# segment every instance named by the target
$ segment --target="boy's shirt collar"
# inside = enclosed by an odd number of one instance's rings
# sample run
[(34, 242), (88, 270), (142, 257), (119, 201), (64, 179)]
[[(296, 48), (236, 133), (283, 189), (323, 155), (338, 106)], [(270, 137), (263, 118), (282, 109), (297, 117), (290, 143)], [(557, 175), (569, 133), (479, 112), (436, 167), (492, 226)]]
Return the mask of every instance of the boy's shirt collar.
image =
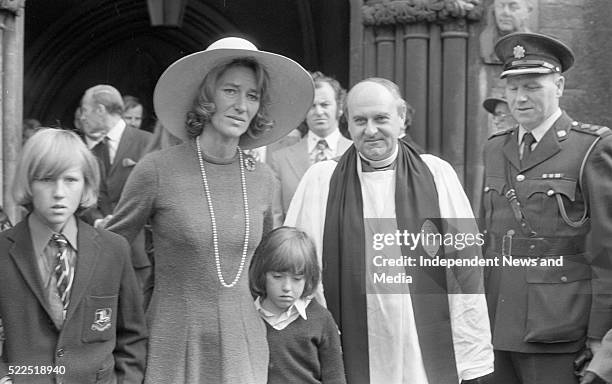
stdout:
[[(55, 232), (44, 223), (40, 219), (37, 215), (31, 213), (28, 217), (28, 223), (31, 235), (33, 247), (36, 255), (41, 255)], [(78, 229), (76, 219), (73, 214), (66, 223), (61, 233), (67, 240), (71, 247), (75, 250), (77, 250), (77, 239)]]
[(254, 303), (256, 309), (262, 318), (275, 329), (279, 330), (283, 329), (294, 321), (299, 317), (301, 317), (305, 320), (307, 320), (306, 309), (313, 298), (301, 298), (297, 300), (284, 312), (278, 315), (275, 314), (265, 309), (261, 304), (261, 297), (257, 297)]

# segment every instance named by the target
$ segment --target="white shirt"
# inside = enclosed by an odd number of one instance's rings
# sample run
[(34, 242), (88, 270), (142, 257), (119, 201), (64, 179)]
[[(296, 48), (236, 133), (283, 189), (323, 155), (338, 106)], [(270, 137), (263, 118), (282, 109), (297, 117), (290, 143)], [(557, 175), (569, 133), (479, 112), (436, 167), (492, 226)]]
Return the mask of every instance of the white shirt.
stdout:
[(338, 144), (340, 137), (341, 133), (340, 133), (339, 129), (335, 129), (334, 131), (324, 138), (320, 137), (309, 130), (307, 134), (308, 153), (311, 154), (315, 148), (319, 140), (324, 139), (327, 143), (331, 153), (331, 158), (337, 156)]
[[(389, 295), (367, 294), (368, 333), (371, 382), (430, 384), (427, 380), (420, 350), (410, 295)], [(486, 302), (483, 294), (449, 294), (448, 298), (457, 371), (460, 380), (468, 380), (493, 372), (493, 351)], [(333, 161), (324, 161), (311, 166), (299, 184), (286, 216), (285, 225), (294, 226), (308, 233), (315, 243), (320, 266), (322, 262), (322, 246), (329, 182), (337, 163)], [(452, 167), (446, 162), (432, 155), (425, 154), (420, 156), (431, 170), (436, 186), (441, 216), (447, 218), (469, 218), (474, 216), (470, 204)], [(365, 174), (360, 171), (360, 161), (358, 166), (364, 199), (364, 215), (383, 215), (382, 217), (395, 217), (394, 187), (395, 174), (393, 170)], [(320, 284), (321, 289), (314, 293), (318, 301), (324, 303), (324, 287)], [(387, 314), (375, 313), (378, 309), (388, 310)]]
[[(110, 129), (106, 135), (108, 139), (107, 143), (108, 147), (110, 162), (112, 164), (116, 155), (120, 140), (126, 127), (126, 123), (123, 119), (119, 119), (119, 121)], [(94, 148), (103, 138), (101, 140), (95, 141), (91, 140), (90, 138), (86, 137), (86, 141), (87, 145), (90, 150)]]
[(524, 149), (523, 137), (527, 132), (531, 132), (535, 140), (535, 141), (531, 146), (531, 150), (533, 151), (546, 133), (552, 126), (557, 119), (562, 115), (561, 109), (557, 109), (553, 114), (546, 119), (539, 125), (530, 131), (525, 128), (521, 125), (519, 127), (518, 137), (519, 151), (520, 155), (522, 156)]
[(261, 297), (257, 297), (254, 303), (255, 307), (261, 318), (277, 330), (281, 330), (285, 328), (299, 317), (301, 316), (304, 320), (307, 320), (306, 309), (312, 299), (307, 299), (299, 298), (284, 312), (280, 314), (276, 314), (265, 309), (261, 303)]

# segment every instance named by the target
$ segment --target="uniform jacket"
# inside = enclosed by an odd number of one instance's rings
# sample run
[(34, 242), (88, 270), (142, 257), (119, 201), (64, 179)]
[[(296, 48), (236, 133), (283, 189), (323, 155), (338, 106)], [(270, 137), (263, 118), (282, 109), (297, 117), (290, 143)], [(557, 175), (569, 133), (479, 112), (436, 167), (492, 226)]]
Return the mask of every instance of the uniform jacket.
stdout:
[[(310, 162), (308, 150), (308, 136), (306, 135), (298, 142), (292, 146), (286, 147), (272, 153), (272, 159), (271, 166), (280, 182), (280, 194), (282, 210), (282, 218), (284, 218), (300, 180), (310, 166)], [(341, 156), (351, 145), (352, 141), (340, 135), (337, 148), (336, 156)]]
[[(489, 308), (493, 333), (493, 344), (496, 349), (529, 353), (569, 353), (577, 351), (583, 346), (586, 337), (601, 338), (612, 325), (612, 199), (612, 138), (608, 128), (575, 122), (563, 113), (539, 142), (524, 166), (520, 166), (517, 128), (494, 134), (485, 145), (485, 187), (483, 197), (483, 216), (490, 240), (486, 254), (488, 258), (499, 258), (501, 266), (488, 269), (486, 276)], [(567, 245), (558, 256), (563, 256), (562, 266), (502, 266), (500, 241), (511, 229), (516, 237), (530, 237), (522, 232), (505, 195), (513, 184), (527, 221), (539, 237), (552, 238)], [(538, 260), (544, 253), (538, 248), (522, 259)], [(586, 245), (587, 233), (592, 241)]]
[(0, 316), (3, 320), (5, 339), (0, 364), (0, 377), (7, 375), (9, 366), (65, 366), (65, 375), (13, 375), (13, 381), (17, 383), (142, 383), (146, 358), (147, 333), (142, 306), (142, 296), (130, 261), (129, 246), (122, 237), (104, 230), (99, 230), (79, 221), (77, 243), (78, 252), (77, 263), (69, 308), (61, 332), (57, 329), (50, 317), (49, 306), (45, 297), (26, 219), (15, 227), (0, 234)]

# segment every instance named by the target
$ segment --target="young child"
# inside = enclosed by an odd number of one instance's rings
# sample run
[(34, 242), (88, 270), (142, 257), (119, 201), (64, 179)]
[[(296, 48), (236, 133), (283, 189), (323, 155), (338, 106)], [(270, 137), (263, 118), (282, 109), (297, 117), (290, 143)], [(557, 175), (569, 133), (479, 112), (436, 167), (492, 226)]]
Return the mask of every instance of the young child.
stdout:
[(27, 217), (13, 228), (0, 233), (0, 318), (3, 324), (4, 342), (0, 359), (0, 382), (51, 383), (142, 383), (145, 366), (147, 337), (141, 294), (130, 260), (130, 247), (125, 239), (108, 231), (95, 229), (76, 218), (75, 212), (96, 203), (99, 178), (99, 168), (96, 160), (78, 136), (72, 132), (58, 129), (43, 129), (30, 138), (22, 150), (12, 187), (13, 199), (29, 211)]
[(268, 375), (268, 383), (346, 383), (338, 328), (330, 313), (316, 301), (308, 298), (314, 291), (319, 281), (320, 271), (317, 260), (315, 246), (311, 239), (303, 232), (291, 227), (279, 227), (269, 233), (261, 242), (257, 248), (250, 266), (249, 273), (251, 291), (256, 298), (255, 306), (267, 327), (267, 336), (270, 353), (270, 361)]

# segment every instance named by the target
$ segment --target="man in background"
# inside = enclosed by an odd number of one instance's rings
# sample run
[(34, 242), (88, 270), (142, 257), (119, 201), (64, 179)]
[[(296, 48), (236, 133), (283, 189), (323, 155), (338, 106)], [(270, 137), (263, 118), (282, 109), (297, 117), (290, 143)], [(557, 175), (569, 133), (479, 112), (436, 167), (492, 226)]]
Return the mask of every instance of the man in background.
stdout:
[[(137, 129), (128, 128), (122, 117), (124, 110), (123, 100), (118, 90), (111, 86), (102, 84), (87, 89), (82, 98), (80, 108), (80, 120), (86, 144), (96, 156), (100, 164), (101, 176), (100, 195), (96, 209), (85, 211), (83, 218), (91, 224), (95, 225), (113, 213), (127, 179), (136, 164), (145, 154), (145, 150), (151, 137), (151, 133)], [(144, 231), (132, 242), (133, 265), (142, 286), (150, 277), (151, 264), (145, 250)]]

